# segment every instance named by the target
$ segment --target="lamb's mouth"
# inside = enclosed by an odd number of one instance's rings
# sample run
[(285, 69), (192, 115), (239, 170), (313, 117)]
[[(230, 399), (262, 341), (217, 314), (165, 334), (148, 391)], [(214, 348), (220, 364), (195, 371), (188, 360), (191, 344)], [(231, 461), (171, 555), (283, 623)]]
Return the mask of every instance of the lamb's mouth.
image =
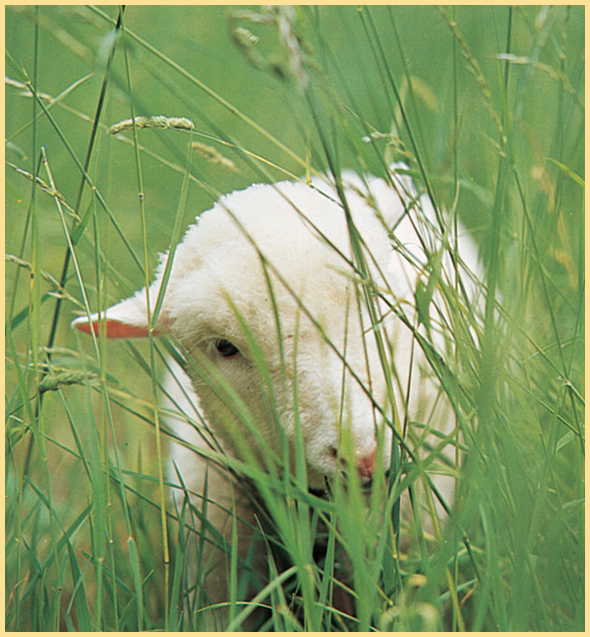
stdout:
[(308, 491), (310, 494), (320, 498), (327, 498), (329, 491), (330, 493), (329, 484), (326, 478), (326, 488), (308, 487)]
[[(309, 487), (308, 492), (312, 495), (322, 498), (327, 498), (331, 491), (330, 485), (330, 481), (328, 477), (324, 475), (324, 488), (320, 487)], [(372, 488), (373, 478), (361, 481), (361, 489), (363, 492), (368, 491)], [(384, 474), (387, 481), (389, 481), (391, 474), (391, 467), (386, 470)], [(342, 471), (343, 476), (346, 477), (346, 472)]]

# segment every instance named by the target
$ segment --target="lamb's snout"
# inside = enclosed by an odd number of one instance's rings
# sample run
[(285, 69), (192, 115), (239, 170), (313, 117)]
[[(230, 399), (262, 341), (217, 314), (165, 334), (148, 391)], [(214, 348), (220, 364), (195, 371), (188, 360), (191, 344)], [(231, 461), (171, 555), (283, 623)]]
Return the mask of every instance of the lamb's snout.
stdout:
[(367, 454), (363, 456), (358, 455), (356, 460), (356, 464), (357, 470), (359, 475), (363, 481), (367, 481), (371, 480), (373, 476), (375, 471), (376, 459), (376, 446), (372, 451)]

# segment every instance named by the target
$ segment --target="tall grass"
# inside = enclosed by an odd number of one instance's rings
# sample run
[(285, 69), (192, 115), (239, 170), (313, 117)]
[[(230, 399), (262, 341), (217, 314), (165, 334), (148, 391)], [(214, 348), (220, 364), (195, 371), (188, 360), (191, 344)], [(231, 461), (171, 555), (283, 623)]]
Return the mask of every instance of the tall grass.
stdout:
[[(7, 8), (6, 189), (6, 624), (7, 630), (191, 630), (250, 627), (278, 630), (581, 630), (584, 626), (584, 9), (580, 7), (312, 7), (249, 10), (211, 7), (22, 7)], [(485, 294), (480, 306), (470, 307), (461, 291), (470, 278), (459, 262), (443, 276), (432, 253), (427, 280), (414, 299), (426, 311), (436, 296), (446, 306), (445, 349), (426, 333), (417, 340), (456, 417), (460, 465), (445, 464), (441, 445), (429, 445), (413, 463), (404, 448), (423, 444), (421, 431), (437, 428), (425, 415), (409, 415), (399, 453), (402, 470), (375, 482), (368, 498), (357, 483), (333, 482), (328, 499), (309, 494), (302, 466), (286, 475), (284, 458), (268, 458), (266, 472), (253, 463), (231, 462), (212, 450), (210, 459), (231, 464), (238, 481), (249, 480), (268, 556), (268, 579), (263, 583), (228, 545), (228, 623), (213, 627), (203, 611), (209, 603), (202, 582), (209, 542), (225, 542), (206, 522), (207, 509), (218, 503), (169, 497), (170, 482), (187, 489), (166, 473), (167, 415), (158, 406), (163, 360), (177, 345), (164, 340), (114, 342), (80, 337), (69, 329), (71, 318), (123, 299), (151, 279), (158, 252), (177, 242), (187, 224), (221, 194), (256, 182), (326, 173), (337, 182), (344, 168), (384, 176), (391, 161), (403, 161), (438, 213), (442, 231), (453, 237), (455, 218), (467, 225), (480, 246)], [(447, 522), (429, 532), (419, 505), (410, 518), (399, 517), (399, 493), (427, 492), (421, 506), (435, 506), (425, 473), (435, 467), (456, 477), (457, 495)], [(159, 115), (191, 119), (191, 130), (135, 128), (115, 135), (106, 134), (109, 126), (128, 118)], [(259, 592), (250, 605), (245, 591), (251, 577)], [(189, 560), (197, 561), (197, 583), (189, 578)]]

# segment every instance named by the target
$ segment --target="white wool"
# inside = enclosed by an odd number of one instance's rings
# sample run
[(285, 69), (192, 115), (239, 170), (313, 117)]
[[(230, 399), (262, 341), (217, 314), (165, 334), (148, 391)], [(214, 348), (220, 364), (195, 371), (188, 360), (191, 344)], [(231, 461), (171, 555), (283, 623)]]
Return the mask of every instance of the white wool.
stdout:
[[(354, 269), (349, 222), (335, 188), (322, 179), (316, 179), (311, 186), (289, 182), (256, 185), (224, 196), (190, 228), (176, 250), (158, 326), (169, 331), (196, 361), (205, 361), (215, 373), (214, 382), (204, 382), (197, 370), (189, 370), (190, 380), (176, 365), (165, 384), (177, 407), (199, 422), (192, 404), (198, 407), (226, 453), (244, 457), (244, 445), (262, 464), (266, 456), (241, 419), (234, 416), (223, 393), (224, 383), (229, 384), (245, 405), (265, 444), (281, 458), (281, 437), (294, 438), (295, 421), (300, 419), (311, 486), (321, 486), (343, 466), (337, 454), (344, 427), (351, 436), (359, 466), (370, 478), (379, 435), (384, 434), (384, 467), (389, 465), (391, 406), (387, 406), (385, 381), (358, 274)], [(418, 366), (425, 364), (417, 345), (411, 364), (412, 333), (379, 297), (378, 292), (415, 324), (414, 294), (427, 262), (420, 238), (429, 237), (428, 249), (435, 252), (442, 244), (433, 209), (425, 196), (416, 202), (416, 193), (409, 179), (394, 173), (394, 186), (372, 176), (364, 183), (358, 176), (344, 174), (346, 200), (373, 281), (372, 296), (393, 351), (392, 365), (397, 373), (396, 402), (402, 418), (410, 372), (415, 380), (407, 408), (413, 418), (433, 407), (438, 390), (433, 382), (420, 376)], [(208, 463), (186, 447), (173, 444), (173, 459), (191, 492), (202, 493)], [(145, 290), (107, 310), (106, 317), (119, 325), (147, 326)], [(227, 508), (236, 494), (223, 474), (210, 470), (209, 496)], [(172, 422), (180, 438), (197, 447), (208, 446), (195, 427), (178, 418)], [(461, 255), (470, 270), (477, 271), (477, 251), (468, 236), (460, 237)], [(223, 568), (212, 571), (209, 593), (218, 601), (224, 598)], [(210, 521), (222, 532), (231, 532), (226, 513), (211, 506)], [(167, 261), (164, 255), (150, 290), (150, 306), (154, 307)], [(225, 357), (215, 347), (221, 338), (239, 349), (237, 356)], [(263, 356), (266, 368), (263, 375), (258, 368), (250, 337)], [(269, 389), (277, 405), (280, 424), (269, 410)], [(448, 417), (445, 404), (439, 408), (440, 426), (444, 431)], [(238, 514), (247, 520), (253, 516), (247, 505), (239, 505)], [(383, 410), (382, 414), (367, 395), (367, 388)], [(81, 317), (74, 324), (83, 329), (87, 319)], [(299, 403), (292, 403), (295, 384)], [(261, 377), (267, 374), (271, 388)]]

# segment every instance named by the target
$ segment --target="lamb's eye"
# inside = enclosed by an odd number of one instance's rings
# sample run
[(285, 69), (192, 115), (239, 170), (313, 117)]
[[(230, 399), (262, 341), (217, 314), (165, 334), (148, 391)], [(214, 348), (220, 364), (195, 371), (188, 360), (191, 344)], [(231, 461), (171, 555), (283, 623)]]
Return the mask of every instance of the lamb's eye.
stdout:
[(238, 354), (239, 350), (230, 342), (224, 339), (218, 339), (215, 344), (216, 348), (221, 355), (226, 358), (230, 358)]

